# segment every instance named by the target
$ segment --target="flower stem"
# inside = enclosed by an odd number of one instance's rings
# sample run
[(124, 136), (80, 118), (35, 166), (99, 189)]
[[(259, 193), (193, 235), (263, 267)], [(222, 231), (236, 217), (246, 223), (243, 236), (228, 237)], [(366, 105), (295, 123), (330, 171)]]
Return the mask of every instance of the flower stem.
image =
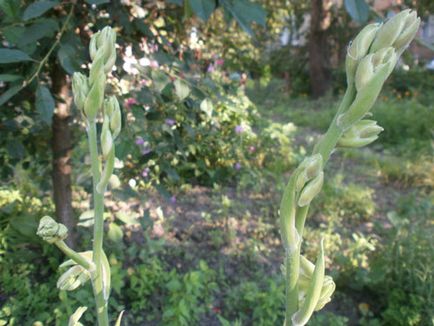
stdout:
[(97, 133), (95, 121), (89, 121), (88, 126), (88, 137), (91, 160), (91, 169), (93, 177), (93, 189), (94, 211), (94, 222), (93, 259), (96, 269), (92, 282), (96, 304), (98, 324), (100, 326), (109, 326), (108, 317), (107, 302), (104, 297), (103, 270), (102, 266), (103, 248), (103, 242), (104, 222), (103, 218), (104, 206), (104, 194), (97, 191), (96, 187), (100, 180), (101, 176), (100, 165), (97, 144)]
[(56, 241), (55, 244), (64, 254), (75, 262), (83, 267), (88, 270), (91, 271), (95, 268), (94, 264), (69, 247), (63, 240), (59, 240), (61, 241)]

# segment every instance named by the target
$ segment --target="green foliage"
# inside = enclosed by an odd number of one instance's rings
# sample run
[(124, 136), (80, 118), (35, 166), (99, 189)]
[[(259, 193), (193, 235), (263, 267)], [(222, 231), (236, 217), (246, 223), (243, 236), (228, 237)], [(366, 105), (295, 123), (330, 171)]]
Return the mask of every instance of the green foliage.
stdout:
[(240, 320), (243, 324), (266, 325), (274, 325), (283, 323), (282, 316), (275, 312), (280, 310), (284, 302), (284, 285), (281, 280), (277, 281), (271, 277), (268, 281), (263, 284), (258, 279), (258, 282), (244, 282), (232, 288), (231, 289), (228, 296), (225, 301), (225, 306), (228, 309), (233, 311), (237, 320)]

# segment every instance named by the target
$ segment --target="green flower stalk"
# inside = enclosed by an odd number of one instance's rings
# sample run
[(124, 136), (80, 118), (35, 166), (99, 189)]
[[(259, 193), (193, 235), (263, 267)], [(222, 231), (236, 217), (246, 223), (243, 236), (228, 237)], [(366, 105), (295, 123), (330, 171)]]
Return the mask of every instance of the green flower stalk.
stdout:
[(412, 10), (404, 10), (383, 24), (371, 24), (362, 29), (349, 46), (346, 58), (347, 90), (334, 118), (327, 131), (314, 147), (312, 155), (304, 159), (292, 174), (284, 191), (280, 207), (280, 223), (282, 242), (285, 249), (284, 270), (286, 289), (286, 302), (285, 325), (301, 326), (306, 324), (314, 312), (321, 309), (330, 301), (336, 285), (330, 276), (325, 275), (324, 250), (323, 239), (320, 243), (320, 250), (315, 265), (300, 254), (304, 227), (311, 201), (318, 195), (322, 188), (324, 176), (323, 169), (336, 147), (351, 147), (356, 148), (365, 146), (376, 140), (383, 129), (373, 120), (365, 119), (375, 102), (386, 80), (392, 72), (400, 56), (410, 43), (416, 34), (420, 24), (420, 19)]
[[(103, 231), (104, 193), (114, 169), (115, 155), (115, 141), (121, 130), (121, 111), (116, 97), (112, 96), (104, 100), (107, 75), (112, 69), (116, 59), (116, 33), (109, 27), (105, 27), (103, 30), (93, 35), (91, 39), (89, 48), (92, 61), (88, 77), (78, 72), (73, 75), (72, 86), (76, 107), (80, 110), (87, 124), (87, 132), (91, 161), (91, 169), (93, 180), (93, 194), (94, 222), (93, 250), (79, 253), (68, 247), (63, 240), (68, 236), (66, 227), (47, 216), (41, 219), (37, 234), (44, 240), (57, 246), (70, 259), (61, 265), (60, 268), (68, 268), (60, 277), (56, 286), (61, 290), (72, 291), (91, 280), (95, 299), (98, 324), (100, 326), (108, 326), (109, 322), (107, 306), (111, 288), (109, 263), (103, 249)], [(80, 307), (70, 318), (69, 325), (81, 325), (79, 320), (88, 307)], [(96, 120), (102, 114), (103, 120), (100, 142), (101, 156), (98, 148)], [(121, 314), (115, 324), (120, 326)]]

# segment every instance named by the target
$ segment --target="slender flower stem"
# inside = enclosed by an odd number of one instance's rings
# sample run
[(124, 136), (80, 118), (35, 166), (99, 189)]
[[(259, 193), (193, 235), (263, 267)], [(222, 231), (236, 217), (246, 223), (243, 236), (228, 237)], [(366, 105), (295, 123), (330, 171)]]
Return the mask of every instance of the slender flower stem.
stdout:
[(62, 240), (58, 241), (56, 241), (55, 244), (65, 255), (81, 266), (90, 271), (93, 271), (95, 268), (94, 264), (86, 259), (78, 253), (76, 252), (72, 249)]
[(88, 137), (91, 160), (91, 169), (93, 177), (93, 189), (94, 211), (94, 231), (93, 254), (93, 259), (96, 269), (92, 283), (96, 302), (98, 325), (101, 326), (108, 326), (108, 316), (107, 303), (104, 297), (103, 289), (104, 285), (102, 276), (103, 276), (102, 258), (103, 254), (103, 232), (104, 222), (103, 218), (104, 206), (104, 194), (97, 191), (96, 186), (99, 182), (101, 177), (100, 164), (98, 155), (97, 140), (97, 133), (95, 120), (88, 123)]

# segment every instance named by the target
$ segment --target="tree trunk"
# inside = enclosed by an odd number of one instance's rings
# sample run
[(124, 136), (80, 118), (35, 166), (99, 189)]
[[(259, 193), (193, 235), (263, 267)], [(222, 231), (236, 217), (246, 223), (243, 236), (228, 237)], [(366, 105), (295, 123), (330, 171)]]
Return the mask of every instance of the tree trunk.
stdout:
[(66, 242), (73, 247), (75, 242), (75, 225), (73, 216), (72, 205), (71, 174), (72, 169), (70, 160), (72, 148), (71, 131), (69, 125), (71, 118), (71, 97), (69, 91), (69, 86), (65, 74), (60, 66), (56, 63), (52, 61), (53, 67), (51, 71), (52, 89), (56, 99), (56, 108), (53, 116), (52, 125), (52, 154), (53, 152), (52, 163), (53, 171), (52, 175), (53, 187), (53, 196), (56, 214), (57, 219), (67, 227), (69, 231), (69, 236)]
[(329, 87), (329, 78), (327, 70), (327, 63), (328, 61), (326, 32), (322, 28), (322, 21), (324, 18), (324, 9), (322, 0), (311, 0), (311, 13), (310, 32), (308, 45), (309, 57), (309, 68), (310, 80), (312, 95), (315, 98), (325, 95)]

